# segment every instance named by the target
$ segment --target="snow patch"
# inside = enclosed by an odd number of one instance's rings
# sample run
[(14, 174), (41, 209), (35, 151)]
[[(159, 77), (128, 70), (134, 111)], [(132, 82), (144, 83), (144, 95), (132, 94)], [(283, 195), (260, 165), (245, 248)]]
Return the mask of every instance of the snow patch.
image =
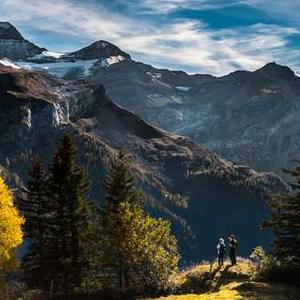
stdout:
[(146, 74), (152, 78), (154, 79), (158, 79), (162, 77), (162, 74), (161, 73), (157, 73), (147, 72)]
[(109, 67), (109, 66), (120, 62), (125, 60), (125, 58), (123, 56), (119, 55), (117, 56), (112, 56), (108, 58), (104, 59), (101, 60), (101, 67)]
[(64, 53), (60, 53), (48, 51), (44, 51), (40, 54), (36, 55), (32, 58), (37, 59), (49, 58), (58, 59), (62, 58), (65, 54)]
[(180, 86), (176, 86), (176, 89), (183, 92), (189, 92), (191, 88), (192, 87)]
[(18, 65), (26, 69), (32, 69), (43, 70), (49, 72), (49, 73), (59, 77), (63, 77), (67, 72), (74, 68), (78, 67), (83, 68), (84, 72), (83, 75), (86, 76), (90, 75), (90, 71), (91, 69), (97, 61), (96, 59), (92, 60), (87, 60), (65, 61), (60, 61), (45, 63), (38, 63), (22, 62), (18, 62)]
[(5, 58), (4, 59), (0, 59), (0, 65), (2, 65), (6, 67), (10, 67), (12, 68), (19, 69), (21, 68), (10, 60)]

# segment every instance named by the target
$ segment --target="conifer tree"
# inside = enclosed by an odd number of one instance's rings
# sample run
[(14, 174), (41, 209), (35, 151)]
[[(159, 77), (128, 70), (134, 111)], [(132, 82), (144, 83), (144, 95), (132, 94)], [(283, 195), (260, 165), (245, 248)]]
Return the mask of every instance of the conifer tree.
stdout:
[[(88, 269), (91, 267), (91, 261), (95, 262), (95, 257), (91, 257), (92, 254), (89, 249), (96, 249), (92, 243), (97, 243), (96, 237), (95, 214), (95, 207), (89, 199), (87, 195), (89, 191), (90, 185), (87, 175), (84, 169), (77, 165), (76, 160), (77, 150), (73, 138), (69, 135), (65, 135), (57, 149), (50, 167), (50, 173), (49, 188), (50, 194), (55, 204), (55, 209), (54, 222), (56, 225), (56, 229), (53, 233), (56, 237), (56, 268), (55, 272), (56, 276), (55, 284), (63, 290), (65, 294), (82, 288), (83, 284), (87, 285), (85, 280), (90, 273)], [(90, 272), (95, 271), (91, 269)]]
[(26, 223), (25, 227), (26, 235), (29, 239), (29, 248), (22, 263), (26, 282), (33, 288), (37, 287), (44, 290), (50, 290), (67, 295), (77, 290), (85, 291), (96, 289), (101, 285), (99, 265), (101, 261), (101, 248), (99, 244), (101, 240), (100, 215), (96, 204), (89, 200), (87, 195), (89, 191), (89, 181), (85, 170), (76, 164), (77, 149), (72, 137), (67, 135), (62, 138), (61, 142), (57, 148), (48, 172), (39, 159), (34, 159), (28, 183), (23, 195), (18, 201), (26, 217)]
[(30, 177), (21, 197), (19, 197), (19, 206), (26, 219), (24, 228), (25, 230), (25, 236), (29, 239), (30, 243), (27, 251), (22, 263), (22, 267), (24, 274), (24, 279), (29, 286), (44, 289), (49, 287), (50, 279), (49, 267), (51, 264), (51, 259), (50, 251), (53, 238), (51, 234), (51, 226), (53, 226), (51, 220), (51, 213), (52, 209), (51, 204), (47, 196), (48, 189), (47, 172), (41, 160), (37, 156), (33, 160), (31, 170), (28, 172)]
[(121, 150), (116, 158), (112, 163), (108, 171), (104, 186), (106, 191), (106, 214), (104, 226), (105, 235), (107, 239), (104, 248), (104, 256), (108, 269), (112, 271), (112, 280), (117, 279), (120, 288), (124, 291), (128, 289), (144, 288), (150, 286), (158, 286), (164, 283), (168, 278), (176, 269), (179, 257), (177, 250), (177, 243), (170, 231), (170, 226), (168, 222), (161, 220), (155, 220), (145, 213), (142, 207), (142, 195), (135, 185), (135, 181), (130, 168), (131, 164), (131, 160), (128, 154)]
[(293, 267), (300, 268), (300, 161), (296, 160), (297, 165), (294, 169), (286, 170), (284, 171), (293, 178), (294, 182), (290, 184), (293, 190), (293, 192), (289, 194), (280, 194), (272, 195), (269, 201), (269, 203), (272, 213), (271, 217), (263, 223), (263, 228), (272, 228), (276, 236), (276, 239), (274, 243), (274, 254), (280, 261), (289, 266)]

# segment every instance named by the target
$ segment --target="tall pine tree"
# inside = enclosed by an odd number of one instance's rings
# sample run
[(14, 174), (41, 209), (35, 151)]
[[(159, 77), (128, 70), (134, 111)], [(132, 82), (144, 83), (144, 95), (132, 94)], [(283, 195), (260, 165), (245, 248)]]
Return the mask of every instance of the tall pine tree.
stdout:
[(80, 289), (86, 284), (85, 279), (88, 273), (87, 270), (90, 266), (91, 254), (88, 250), (93, 248), (92, 243), (97, 241), (90, 238), (95, 232), (94, 220), (95, 214), (95, 207), (89, 199), (87, 195), (90, 188), (90, 184), (86, 173), (84, 169), (77, 165), (76, 161), (77, 151), (73, 138), (69, 135), (65, 135), (57, 149), (50, 167), (49, 192), (55, 204), (55, 211), (54, 222), (57, 226), (55, 231), (57, 247), (56, 248), (56, 267), (57, 265), (55, 285), (63, 290), (65, 294), (70, 294), (72, 291)]
[(69, 134), (62, 138), (61, 142), (57, 148), (48, 172), (46, 172), (42, 164), (38, 159), (34, 160), (28, 184), (23, 197), (18, 200), (26, 218), (25, 232), (29, 242), (29, 249), (23, 261), (23, 267), (26, 281), (30, 287), (36, 287), (46, 290), (51, 290), (56, 293), (71, 294), (75, 291), (91, 291), (101, 286), (100, 265), (102, 255), (100, 243), (101, 239), (100, 215), (99, 210), (95, 203), (89, 200), (87, 195), (89, 191), (89, 181), (85, 170), (76, 164), (77, 150), (73, 139)]
[(51, 202), (47, 197), (47, 173), (41, 160), (37, 156), (33, 160), (31, 169), (29, 172), (29, 179), (26, 187), (23, 191), (22, 196), (18, 198), (18, 204), (26, 219), (24, 227), (25, 232), (25, 236), (29, 241), (29, 246), (22, 262), (22, 268), (24, 272), (24, 277), (25, 281), (29, 286), (44, 289), (49, 288), (50, 280), (50, 276), (49, 265), (51, 265), (51, 255), (49, 255), (53, 237), (51, 235)]
[(284, 264), (291, 267), (296, 267), (299, 271), (300, 267), (300, 161), (296, 160), (297, 165), (294, 169), (286, 170), (284, 171), (293, 178), (293, 183), (290, 184), (293, 190), (293, 192), (289, 194), (280, 194), (272, 195), (269, 203), (272, 213), (271, 217), (263, 223), (263, 228), (272, 228), (276, 236), (276, 239), (274, 243), (274, 255)]
[(128, 154), (121, 150), (116, 158), (112, 163), (108, 171), (104, 186), (106, 191), (106, 215), (104, 225), (104, 230), (106, 238), (106, 242), (104, 245), (104, 255), (107, 267), (111, 272), (113, 282), (118, 283), (119, 288), (123, 291), (130, 289), (145, 288), (149, 286), (157, 287), (165, 282), (172, 273), (176, 270), (179, 257), (177, 250), (177, 242), (175, 238), (171, 233), (169, 223), (160, 219), (156, 220), (144, 212), (142, 205), (141, 193), (136, 187), (134, 177), (131, 170), (131, 160)]

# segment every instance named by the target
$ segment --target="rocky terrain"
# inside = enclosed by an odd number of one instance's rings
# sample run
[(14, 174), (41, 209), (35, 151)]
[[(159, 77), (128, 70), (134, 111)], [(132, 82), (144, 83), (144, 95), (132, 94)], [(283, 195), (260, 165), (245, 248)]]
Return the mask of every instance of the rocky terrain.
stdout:
[(0, 66), (0, 163), (3, 172), (11, 183), (18, 188), (26, 181), (27, 173), (31, 158), (38, 153), (48, 163), (53, 149), (61, 136), (67, 132), (73, 133), (80, 148), (80, 162), (88, 168), (93, 181), (92, 196), (96, 199), (104, 199), (101, 185), (106, 167), (120, 146), (133, 154), (134, 166), (140, 185), (148, 196), (146, 205), (152, 214), (165, 217), (171, 220), (179, 237), (184, 259), (189, 260), (199, 256), (208, 258), (213, 252), (215, 240), (219, 235), (233, 231), (241, 238), (241, 253), (247, 253), (258, 244), (265, 244), (269, 241), (270, 235), (260, 230), (259, 225), (267, 212), (264, 200), (266, 192), (273, 191), (286, 190), (286, 186), (279, 177), (271, 173), (259, 173), (249, 168), (237, 165), (225, 160), (189, 139), (181, 136), (169, 133), (148, 124), (138, 117), (110, 100), (102, 86), (92, 84), (83, 80), (69, 81), (50, 76), (39, 71), (31, 71)]
[(116, 46), (106, 41), (99, 41), (72, 53), (55, 53), (40, 48), (25, 40), (15, 28), (8, 23), (0, 23), (0, 64), (4, 57), (9, 58), (20, 67), (45, 70), (59, 77), (63, 77), (73, 70), (72, 77), (84, 78), (91, 82), (105, 85), (108, 94), (115, 102), (136, 113), (151, 124), (172, 132), (187, 136), (229, 159), (241, 164), (249, 165), (260, 170), (271, 170), (280, 173), (281, 168), (290, 166), (290, 160), (299, 156), (300, 137), (300, 80), (290, 68), (271, 63), (254, 72), (238, 71), (222, 77), (216, 77), (209, 75), (190, 75), (183, 72), (160, 69), (132, 60), (130, 56)]
[(300, 79), (287, 67), (271, 63), (254, 72), (238, 71), (223, 77), (218, 78), (207, 75), (190, 75), (180, 72), (161, 70), (133, 61), (125, 61), (107, 68), (98, 68), (95, 72), (95, 80), (105, 85), (110, 96), (116, 101), (125, 107), (137, 113), (151, 123), (173, 132), (185, 135), (215, 151), (228, 159), (263, 170), (272, 170), (278, 172), (284, 167), (288, 167), (291, 160), (299, 156), (300, 138)]

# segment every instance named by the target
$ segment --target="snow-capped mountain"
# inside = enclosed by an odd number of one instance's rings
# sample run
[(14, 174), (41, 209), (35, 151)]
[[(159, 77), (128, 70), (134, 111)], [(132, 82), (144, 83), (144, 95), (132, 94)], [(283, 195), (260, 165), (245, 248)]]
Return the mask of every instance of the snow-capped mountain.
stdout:
[[(0, 23), (2, 27), (0, 34), (0, 57), (6, 57), (6, 62), (1, 65), (8, 65), (7, 58), (12, 58), (10, 63), (17, 67), (43, 70), (60, 77), (71, 79), (85, 78), (90, 81), (105, 85), (108, 95), (122, 106), (136, 113), (152, 124), (173, 132), (187, 136), (215, 151), (228, 159), (263, 170), (272, 170), (280, 173), (281, 168), (289, 166), (290, 160), (299, 156), (300, 140), (300, 80), (290, 68), (271, 63), (254, 72), (238, 71), (222, 77), (216, 77), (204, 74), (189, 75), (184, 72), (160, 69), (132, 60), (130, 56), (116, 46), (106, 41), (99, 41), (72, 53), (54, 53), (34, 46), (35, 51), (22, 51), (24, 58), (20, 59), (19, 55), (5, 55), (9, 53), (20, 53), (23, 44), (30, 45), (13, 26), (7, 23)], [(1, 48), (1, 41), (6, 41), (6, 45)], [(11, 40), (17, 46), (11, 45)]]
[(9, 63), (16, 68), (37, 69), (46, 71), (56, 76), (62, 77), (67, 76), (74, 76), (78, 78), (90, 75), (92, 70), (95, 65), (102, 67), (108, 67), (113, 64), (126, 60), (130, 60), (130, 56), (111, 43), (104, 41), (98, 41), (78, 51), (69, 53), (56, 53), (43, 48), (39, 48), (32, 43), (24, 39), (18, 30), (12, 25), (6, 22), (0, 22), (0, 63), (7, 66)]

